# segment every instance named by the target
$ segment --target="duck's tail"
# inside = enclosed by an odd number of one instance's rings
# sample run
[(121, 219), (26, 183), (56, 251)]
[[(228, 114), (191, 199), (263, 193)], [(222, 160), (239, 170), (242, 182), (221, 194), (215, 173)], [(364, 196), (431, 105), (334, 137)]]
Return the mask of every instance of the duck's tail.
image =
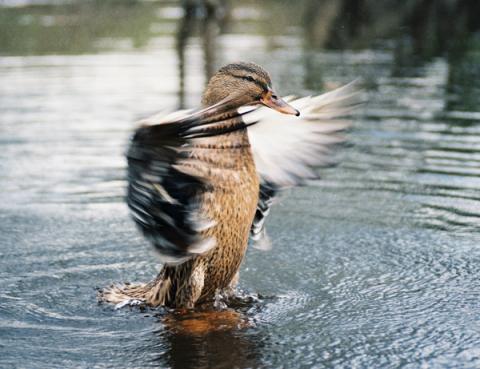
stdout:
[(171, 282), (170, 278), (166, 278), (163, 269), (154, 281), (144, 284), (131, 284), (129, 283), (112, 285), (99, 291), (98, 296), (98, 301), (115, 304), (116, 308), (120, 308), (127, 305), (146, 305), (152, 307), (164, 306), (170, 298), (169, 293), (171, 289)]

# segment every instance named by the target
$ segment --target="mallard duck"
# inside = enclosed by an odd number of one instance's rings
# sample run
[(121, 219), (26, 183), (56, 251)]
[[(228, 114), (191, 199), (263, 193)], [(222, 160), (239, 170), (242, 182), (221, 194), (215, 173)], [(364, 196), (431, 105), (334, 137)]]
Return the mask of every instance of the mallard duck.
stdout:
[(346, 114), (358, 101), (355, 84), (350, 84), (322, 95), (297, 99), (281, 99), (273, 89), (270, 76), (260, 65), (242, 62), (225, 65), (210, 79), (202, 98), (202, 109), (165, 115), (161, 114), (142, 121), (132, 138), (127, 152), (128, 170), (128, 187), (127, 202), (137, 226), (154, 247), (164, 264), (156, 279), (149, 283), (138, 285), (114, 285), (100, 292), (100, 300), (121, 305), (135, 302), (154, 307), (161, 306), (190, 309), (213, 300), (218, 293), (228, 294), (233, 292), (239, 277), (239, 268), (244, 257), (250, 237), (254, 245), (265, 248), (268, 244), (264, 223), (275, 197), (281, 189), (301, 184), (317, 175), (313, 168), (328, 162), (329, 146), (342, 140), (339, 134), (349, 123), (335, 119)]

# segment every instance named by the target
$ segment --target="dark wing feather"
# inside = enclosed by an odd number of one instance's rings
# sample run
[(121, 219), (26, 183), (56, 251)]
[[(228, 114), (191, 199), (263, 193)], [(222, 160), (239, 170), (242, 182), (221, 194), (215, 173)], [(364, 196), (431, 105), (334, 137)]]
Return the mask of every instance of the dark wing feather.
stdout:
[(136, 223), (142, 232), (152, 243), (164, 261), (168, 263), (180, 263), (197, 254), (205, 252), (215, 245), (215, 240), (204, 236), (202, 232), (213, 226), (214, 222), (203, 217), (199, 210), (201, 195), (211, 190), (208, 180), (192, 170), (188, 170), (192, 152), (191, 143), (195, 138), (219, 135), (245, 126), (242, 117), (228, 100), (208, 108), (181, 116), (174, 119), (164, 119), (159, 123), (143, 121), (150, 124), (140, 127), (134, 134), (127, 152), (128, 170), (128, 187), (127, 202)]
[(280, 189), (273, 183), (266, 181), (262, 181), (260, 185), (259, 194), (259, 198), (255, 215), (250, 231), (250, 237), (255, 248), (266, 250), (270, 249), (271, 245), (270, 240), (266, 232), (265, 221), (270, 211), (271, 206), (273, 205), (274, 199)]

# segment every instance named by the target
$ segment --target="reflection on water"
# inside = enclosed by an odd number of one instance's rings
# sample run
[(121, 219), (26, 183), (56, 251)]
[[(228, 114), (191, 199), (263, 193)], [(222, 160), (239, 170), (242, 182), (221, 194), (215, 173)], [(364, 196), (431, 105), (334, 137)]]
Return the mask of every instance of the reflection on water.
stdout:
[(183, 15), (179, 21), (176, 33), (176, 46), (178, 58), (179, 80), (179, 109), (185, 108), (185, 80), (186, 76), (185, 72), (186, 64), (186, 50), (188, 45), (189, 37), (193, 37), (196, 27), (200, 27), (200, 37), (203, 39), (201, 43), (204, 55), (204, 69), (205, 81), (208, 81), (215, 72), (215, 66), (216, 54), (218, 46), (216, 38), (221, 28), (225, 27), (225, 22), (227, 18), (228, 5), (219, 3), (217, 7), (210, 3), (206, 3), (204, 7), (199, 7), (196, 1), (189, 2), (187, 1), (184, 6), (183, 11)]
[(225, 368), (232, 368), (236, 367), (245, 368), (259, 367), (260, 363), (258, 359), (262, 347), (258, 345), (255, 337), (249, 337), (248, 334), (240, 330), (226, 330), (198, 336), (184, 336), (176, 334), (167, 334), (166, 338), (170, 345), (168, 354), (169, 358), (168, 363), (171, 368), (187, 369), (190, 368), (210, 368), (214, 367)]
[[(480, 291), (478, 280), (480, 269), (480, 29), (478, 2), (466, 0), (434, 1), (302, 1), (228, 2), (173, 2), (82, 1), (51, 5), (0, 7), (0, 337), (0, 367), (207, 367), (211, 368), (250, 367), (478, 367)], [(252, 324), (246, 328), (228, 313), (214, 320), (197, 317), (181, 321), (158, 316), (155, 311), (115, 310), (95, 302), (95, 287), (121, 280), (150, 280), (159, 265), (130, 221), (123, 199), (125, 185), (123, 152), (136, 119), (162, 109), (197, 105), (204, 85), (214, 70), (229, 61), (248, 58), (268, 68), (279, 91), (303, 95), (337, 86), (360, 76), (364, 79), (369, 103), (362, 108), (349, 135), (351, 144), (340, 151), (341, 166), (322, 170), (322, 180), (291, 192), (277, 205), (268, 224), (274, 245), (272, 252), (250, 251), (243, 266), (241, 284), (247, 290), (275, 296), (234, 310)]]
[[(165, 339), (168, 344), (168, 354), (166, 360), (169, 366), (173, 368), (207, 368), (218, 367), (231, 368), (235, 367), (248, 368), (260, 366), (260, 353), (263, 345), (258, 332), (249, 331), (247, 327), (252, 327), (252, 324), (246, 321), (247, 317), (235, 311), (225, 310), (226, 311), (215, 312), (183, 314), (176, 317), (167, 316), (162, 319), (163, 326), (157, 332), (161, 339), (161, 345), (164, 345)], [(160, 363), (164, 363), (165, 359), (162, 355), (158, 358)]]

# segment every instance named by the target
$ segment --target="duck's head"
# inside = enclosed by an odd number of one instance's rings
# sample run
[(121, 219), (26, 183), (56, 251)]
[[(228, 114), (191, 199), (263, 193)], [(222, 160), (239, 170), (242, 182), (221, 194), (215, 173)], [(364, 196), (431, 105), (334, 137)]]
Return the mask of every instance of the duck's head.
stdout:
[(285, 114), (300, 115), (299, 111), (294, 108), (287, 103), (275, 93), (271, 86), (271, 79), (267, 71), (258, 65), (253, 63), (242, 62), (229, 64), (221, 68), (210, 80), (203, 95), (202, 104), (205, 106), (213, 105), (227, 98), (238, 99), (238, 105), (264, 105)]

